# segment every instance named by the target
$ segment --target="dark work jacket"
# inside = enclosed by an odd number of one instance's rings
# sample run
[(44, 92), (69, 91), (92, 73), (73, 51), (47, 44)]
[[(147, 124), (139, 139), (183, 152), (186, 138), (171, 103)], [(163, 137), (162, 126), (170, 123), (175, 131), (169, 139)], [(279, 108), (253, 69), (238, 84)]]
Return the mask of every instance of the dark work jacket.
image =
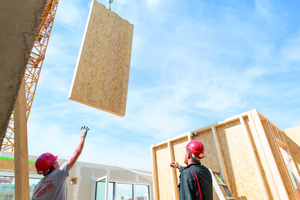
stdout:
[(180, 200), (200, 200), (200, 195), (199, 193), (197, 181), (192, 171), (195, 173), (198, 179), (202, 195), (202, 200), (213, 200), (213, 196), (212, 179), (210, 171), (204, 166), (197, 162), (192, 163), (186, 167), (181, 166), (179, 170), (181, 172), (180, 177), (180, 182), (178, 186), (179, 188), (179, 194)]

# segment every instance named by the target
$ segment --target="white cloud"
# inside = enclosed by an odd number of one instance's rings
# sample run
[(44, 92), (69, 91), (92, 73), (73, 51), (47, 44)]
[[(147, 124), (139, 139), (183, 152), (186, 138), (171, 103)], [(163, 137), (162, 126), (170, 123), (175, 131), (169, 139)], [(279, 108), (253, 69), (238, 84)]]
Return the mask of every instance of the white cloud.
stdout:
[(65, 0), (59, 2), (55, 19), (55, 23), (59, 23), (60, 24), (65, 28), (70, 29), (68, 30), (78, 31), (81, 27), (82, 25), (86, 23), (87, 17), (89, 10), (88, 4), (84, 3), (85, 4), (78, 4), (81, 2), (75, 2), (71, 0)]
[(160, 4), (161, 1), (157, 0), (147, 0), (147, 6), (151, 9), (152, 9), (156, 7)]
[(270, 12), (271, 7), (271, 3), (267, 0), (255, 0), (255, 5), (257, 10), (260, 15), (268, 21), (272, 21), (273, 16), (272, 15), (271, 10)]
[[(292, 67), (293, 66), (297, 66), (294, 64), (298, 63), (299, 65), (300, 61), (300, 28), (297, 33), (287, 40), (286, 44), (284, 44), (280, 53), (280, 57), (279, 62), (280, 62), (288, 68)], [(297, 67), (298, 69), (300, 68), (298, 67)]]

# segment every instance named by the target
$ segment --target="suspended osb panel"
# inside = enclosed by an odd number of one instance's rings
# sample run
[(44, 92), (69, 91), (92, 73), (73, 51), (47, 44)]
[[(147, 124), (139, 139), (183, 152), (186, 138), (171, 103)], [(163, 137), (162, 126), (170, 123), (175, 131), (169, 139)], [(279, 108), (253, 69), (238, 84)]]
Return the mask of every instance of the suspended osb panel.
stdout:
[(25, 1), (21, 0), (1, 0), (0, 3), (0, 58), (0, 95), (0, 120), (0, 148), (1, 148), (3, 139), (5, 136), (6, 130), (18, 93), (22, 79), (23, 78), (32, 47), (35, 39), (46, 2), (46, 0), (29, 0)]
[(82, 45), (77, 63), (69, 96), (70, 99), (123, 117), (125, 114), (129, 75), (133, 32), (133, 25), (120, 17), (115, 13), (109, 10), (95, 0), (93, 0)]
[[(179, 181), (179, 171), (169, 167), (169, 162), (177, 160), (182, 166), (185, 153), (185, 146), (191, 140), (199, 140), (204, 144), (205, 150), (205, 156), (201, 163), (214, 171), (220, 172), (235, 198), (240, 199), (299, 199), (293, 181), (294, 180), (299, 188), (299, 173), (295, 167), (295, 163), (291, 156), (291, 152), (282, 132), (267, 119), (255, 110), (247, 112), (218, 123), (192, 131), (183, 135), (157, 145), (152, 146), (154, 195), (156, 200), (171, 199), (179, 199), (178, 194), (177, 185)], [(214, 189), (214, 199), (219, 199)], [(165, 186), (172, 184), (172, 190)], [(292, 177), (290, 174), (287, 166), (289, 166)], [(163, 147), (164, 154), (160, 152)], [(164, 191), (168, 189), (168, 194)]]

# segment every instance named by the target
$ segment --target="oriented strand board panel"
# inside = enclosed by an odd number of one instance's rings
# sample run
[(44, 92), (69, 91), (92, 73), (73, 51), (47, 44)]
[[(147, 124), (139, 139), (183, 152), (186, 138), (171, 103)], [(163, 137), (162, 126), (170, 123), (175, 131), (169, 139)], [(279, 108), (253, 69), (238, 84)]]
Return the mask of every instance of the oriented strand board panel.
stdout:
[(173, 195), (172, 176), (171, 172), (170, 161), (169, 150), (167, 145), (163, 145), (155, 148), (156, 156), (156, 164), (158, 183), (157, 182), (159, 190), (158, 193), (159, 199), (157, 200), (163, 200), (172, 199)]
[(249, 138), (252, 148), (255, 159), (257, 162), (257, 168), (258, 172), (261, 176), (262, 182), (259, 183), (262, 185), (260, 186), (265, 188), (265, 191), (266, 195), (272, 196), (271, 188), (270, 187), (268, 183), (268, 179), (269, 180), (273, 177), (267, 177), (265, 171), (264, 166), (266, 163), (263, 164), (261, 158), (261, 157), (264, 152), (258, 150), (257, 145), (259, 144), (255, 144), (254, 136), (255, 138), (254, 132), (256, 131), (254, 126), (251, 126), (251, 123), (249, 118), (248, 116), (244, 118), (245, 122), (245, 125), (247, 130), (250, 134), (249, 133)]
[[(173, 147), (174, 151), (174, 160), (178, 162), (181, 166), (185, 166), (184, 162), (186, 151), (186, 146), (189, 141), (188, 142), (188, 137), (183, 138), (178, 140), (175, 140), (171, 143)], [(180, 174), (179, 170), (176, 170), (177, 183), (179, 183), (179, 176)]]
[(297, 127), (291, 127), (293, 128), (286, 129), (283, 131), (285, 135), (284, 135), (290, 151), (292, 155), (292, 157), (298, 170), (298, 171), (300, 175), (300, 126), (295, 126)]
[(224, 125), (217, 127), (217, 133), (216, 133), (220, 140), (221, 150), (223, 153), (225, 163), (225, 167), (227, 171), (229, 184), (232, 194), (236, 197), (247, 197), (247, 199), (264, 199), (263, 191), (259, 184), (261, 180), (257, 173), (255, 169), (256, 165), (255, 160), (251, 159), (251, 152), (252, 150), (247, 143), (249, 141), (245, 134), (242, 126), (239, 121), (233, 121)]
[[(202, 142), (204, 146), (204, 154), (205, 156), (202, 160), (201, 158), (201, 163), (208, 168), (218, 172), (221, 172), (221, 169), (219, 160), (217, 155), (218, 155), (216, 147), (213, 136), (212, 130), (210, 129), (211, 130), (202, 131), (196, 134), (198, 135), (191, 137), (191, 140), (198, 140)], [(213, 199), (219, 199), (214, 189), (213, 191)]]
[[(185, 137), (180, 139), (176, 139), (171, 142), (171, 147), (172, 145), (173, 151), (174, 161), (177, 161), (181, 166), (185, 166), (187, 164), (184, 164), (184, 160), (186, 152), (186, 148), (185, 148), (189, 141), (187, 136)], [(174, 179), (175, 184), (178, 185), (179, 181), (180, 172), (177, 169), (173, 171), (175, 171), (175, 175)], [(175, 191), (178, 191), (178, 187), (177, 186)]]
[(95, 0), (93, 0), (89, 16), (84, 38), (78, 59), (69, 96), (70, 99), (111, 113), (120, 116), (125, 116), (129, 74), (133, 32), (133, 25), (120, 17), (115, 13), (109, 10)]
[(0, 148), (2, 145), (3, 139), (5, 136), (6, 130), (18, 93), (22, 79), (23, 78), (32, 47), (35, 39), (46, 2), (46, 0), (0, 0), (0, 61), (0, 116)]
[[(212, 169), (212, 170), (220, 172), (221, 170), (220, 163), (218, 159), (218, 155), (214, 140), (212, 130), (208, 130), (197, 133), (197, 135), (192, 137), (191, 139), (194, 140), (198, 140), (202, 142), (204, 146), (204, 154), (205, 156), (202, 160), (201, 158), (201, 163), (208, 168)], [(213, 199), (219, 199), (214, 189), (213, 191)]]
[[(5, 170), (14, 170), (14, 160), (10, 159), (12, 160), (0, 159), (0, 169)], [(31, 162), (28, 163), (29, 171), (30, 172), (36, 172), (35, 163)]]
[(216, 147), (213, 136), (212, 130), (207, 130), (202, 132), (201, 132), (191, 138), (193, 140), (198, 140), (202, 142), (204, 146), (204, 154), (205, 156), (202, 160), (201, 158), (201, 163), (205, 166), (215, 171), (221, 171), (220, 163), (218, 159), (218, 155)]

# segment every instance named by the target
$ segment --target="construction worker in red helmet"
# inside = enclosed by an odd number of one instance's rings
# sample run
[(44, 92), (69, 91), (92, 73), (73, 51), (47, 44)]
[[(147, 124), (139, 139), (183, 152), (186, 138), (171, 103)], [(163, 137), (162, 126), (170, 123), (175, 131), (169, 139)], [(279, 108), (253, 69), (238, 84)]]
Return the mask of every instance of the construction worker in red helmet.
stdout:
[(35, 165), (38, 174), (43, 174), (44, 176), (35, 187), (32, 196), (32, 200), (67, 200), (67, 186), (66, 179), (68, 176), (70, 171), (75, 164), (81, 153), (83, 149), (85, 141), (85, 138), (89, 129), (88, 127), (82, 126), (80, 134), (81, 132), (80, 140), (73, 154), (69, 160), (65, 163), (60, 166), (57, 161), (57, 157), (50, 153), (44, 153), (37, 158)]
[(174, 161), (170, 163), (170, 167), (179, 169), (180, 173), (180, 182), (178, 186), (179, 190), (179, 200), (213, 200), (213, 194), (212, 179), (211, 174), (208, 168), (201, 164), (200, 159), (204, 158), (204, 147), (201, 142), (196, 140), (192, 140), (187, 144), (186, 148), (186, 152), (184, 162), (188, 166), (180, 166), (178, 162)]

